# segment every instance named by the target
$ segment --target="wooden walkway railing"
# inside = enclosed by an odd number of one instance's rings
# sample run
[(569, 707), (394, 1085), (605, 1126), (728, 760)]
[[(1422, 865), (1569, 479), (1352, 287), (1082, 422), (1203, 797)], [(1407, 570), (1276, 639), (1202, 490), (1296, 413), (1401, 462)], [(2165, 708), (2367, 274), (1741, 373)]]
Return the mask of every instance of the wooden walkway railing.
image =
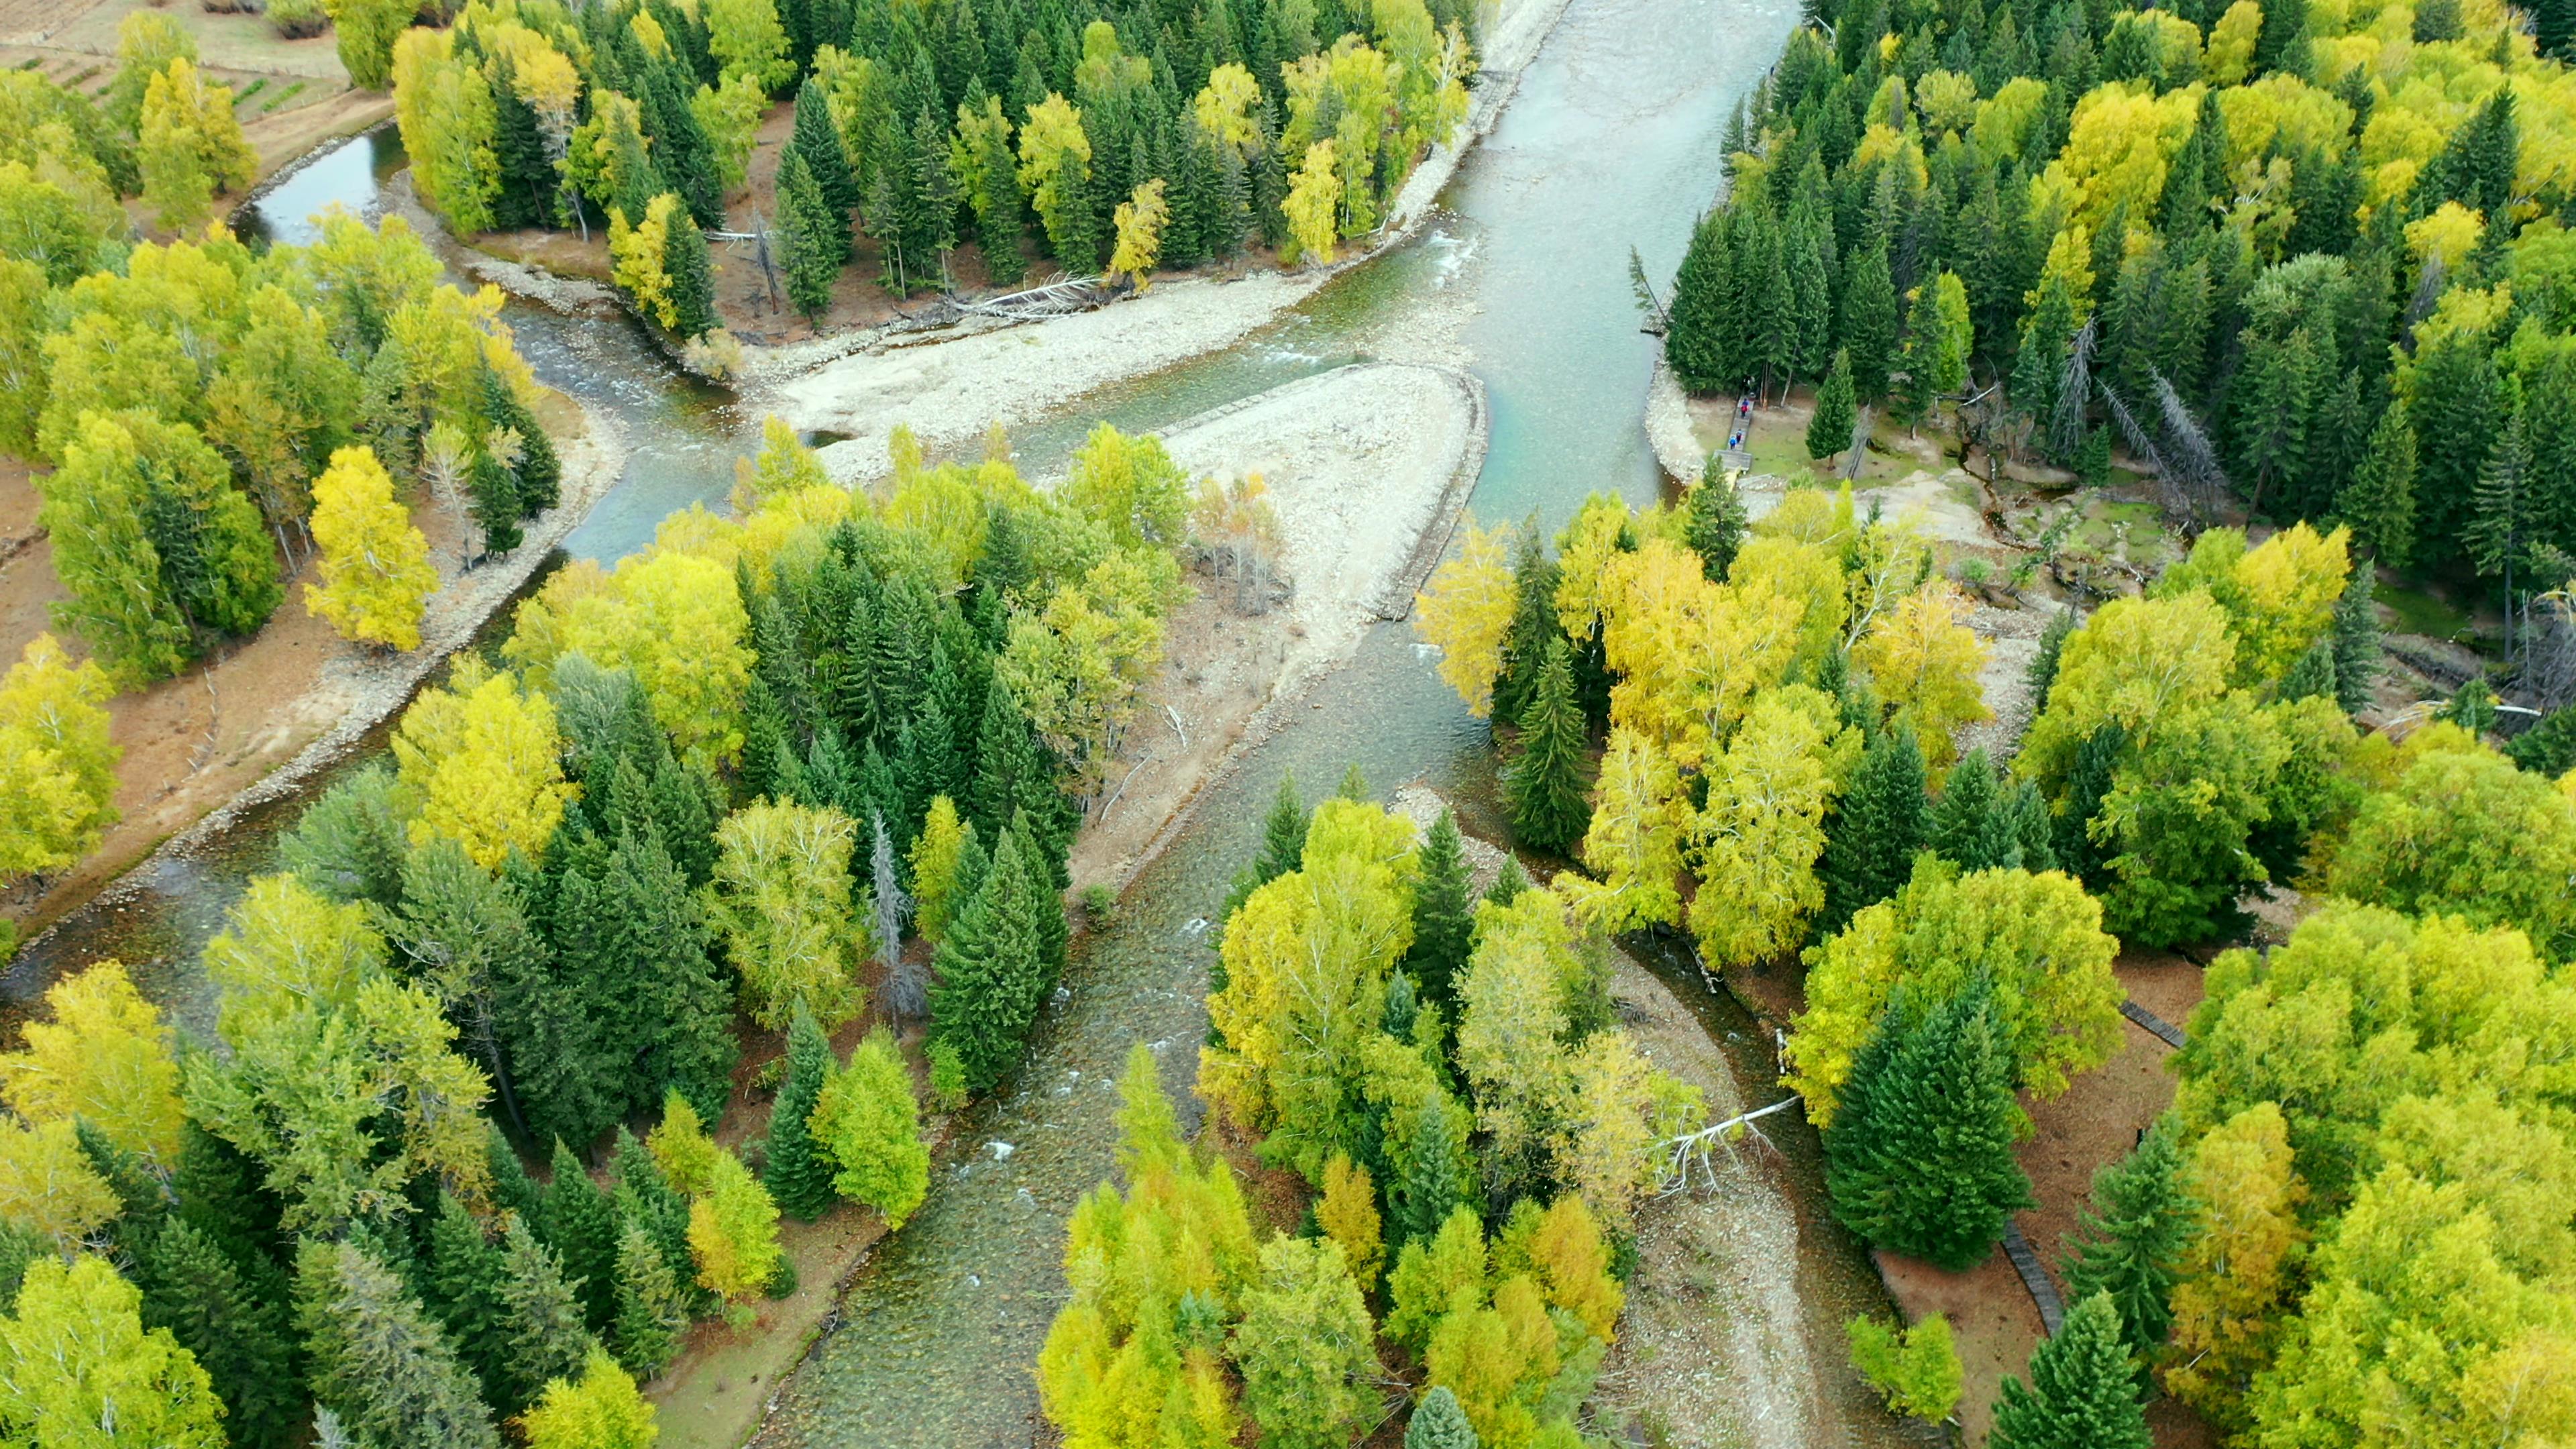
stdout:
[(2122, 1001), (2119, 1009), (2122, 1015), (2179, 1051), (2187, 1045), (2187, 1037), (2183, 1030), (2169, 1023), (2132, 999)]
[(2061, 1328), (2065, 1311), (2062, 1297), (2015, 1221), (2008, 1218), (2003, 1243), (2008, 1257), (2023, 1280), (2039, 1311), (2046, 1334), (2053, 1337)]

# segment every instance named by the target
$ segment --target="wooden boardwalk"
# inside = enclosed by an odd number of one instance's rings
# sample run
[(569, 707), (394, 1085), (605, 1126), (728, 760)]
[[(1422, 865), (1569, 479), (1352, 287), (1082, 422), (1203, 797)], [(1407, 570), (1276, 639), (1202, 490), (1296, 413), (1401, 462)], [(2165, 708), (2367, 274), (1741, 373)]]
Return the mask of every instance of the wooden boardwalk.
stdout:
[(2179, 1051), (2187, 1045), (2187, 1037), (2183, 1030), (2167, 1022), (2132, 999), (2122, 1001), (2119, 1009), (2122, 1015)]
[(2053, 1337), (2061, 1328), (2065, 1312), (2062, 1296), (2018, 1226), (2017, 1221), (2007, 1218), (2003, 1244), (2007, 1255), (2024, 1282), (2038, 1309), (2047, 1335)]

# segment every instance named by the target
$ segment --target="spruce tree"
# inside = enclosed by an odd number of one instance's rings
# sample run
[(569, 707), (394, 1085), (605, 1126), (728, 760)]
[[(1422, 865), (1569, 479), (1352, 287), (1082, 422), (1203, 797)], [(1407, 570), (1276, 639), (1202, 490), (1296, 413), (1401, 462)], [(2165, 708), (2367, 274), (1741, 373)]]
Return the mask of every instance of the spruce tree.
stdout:
[(801, 156), (813, 177), (828, 208), (845, 223), (863, 200), (843, 139), (831, 115), (822, 87), (809, 76), (799, 88), (795, 103), (794, 128), (788, 146), (793, 153)]
[(1885, 394), (1898, 342), (1898, 304), (1885, 245), (1856, 250), (1850, 261), (1841, 304), (1842, 312), (1837, 340), (1848, 362), (1855, 399), (1861, 403), (1873, 402)]
[(1463, 841), (1452, 813), (1445, 809), (1426, 834), (1417, 856), (1412, 941), (1403, 963), (1424, 998), (1438, 1004), (1446, 1020), (1456, 1021), (1455, 982), (1464, 965), (1472, 942), (1474, 902), (1470, 870), (1464, 856)]
[(1811, 459), (1822, 461), (1851, 447), (1857, 417), (1852, 373), (1847, 351), (1839, 350), (1834, 355), (1830, 369), (1816, 393), (1811, 419), (1805, 437), (1806, 450)]
[(1903, 987), (1882, 1014), (1876, 1030), (1857, 1055), (1825, 1140), (1827, 1184), (1837, 1218), (1871, 1243), (1957, 1271), (1984, 1258), (2003, 1232), (2007, 1214), (2031, 1204), (2030, 1185), (2011, 1153), (2019, 1111), (2013, 1098), (2010, 1046), (1994, 1014), (1991, 986), (1980, 980), (1949, 1000), (1925, 1006)]
[(782, 1210), (802, 1220), (812, 1222), (833, 1205), (832, 1166), (811, 1135), (807, 1122), (833, 1064), (830, 1043), (801, 998), (795, 1005), (787, 1038), (786, 1075), (774, 1098), (762, 1181)]
[(2008, 789), (1996, 812), (2003, 819), (1997, 830), (2011, 837), (2010, 858), (2024, 871), (2039, 873), (2059, 869), (2055, 848), (2055, 825), (2046, 800), (2035, 782), (2022, 781)]
[(1515, 724), (1535, 693), (1550, 641), (1563, 642), (1564, 632), (1553, 605), (1561, 570), (1548, 554), (1546, 542), (1533, 518), (1519, 530), (1514, 576), (1515, 607), (1501, 646), (1501, 661), (1492, 688), (1491, 718), (1498, 724)]
[(625, 1127), (620, 1126), (612, 1165), (616, 1180), (613, 1201), (622, 1228), (642, 1229), (658, 1248), (680, 1288), (681, 1298), (694, 1311), (701, 1301), (695, 1282), (695, 1267), (687, 1237), (689, 1203), (672, 1185), (651, 1152)]
[(526, 517), (516, 476), (488, 450), (476, 449), (467, 468), (467, 489), (469, 510), (483, 536), (483, 551), (487, 554), (504, 554), (516, 548), (524, 537), (520, 522)]
[(552, 198), (558, 182), (535, 111), (517, 92), (515, 71), (508, 53), (494, 55), (491, 94), (493, 106), (492, 149), (498, 183), (491, 205), (494, 230), (509, 230), (546, 225), (552, 218)]
[(2108, 858), (2092, 838), (2090, 828), (2115, 785), (2115, 772), (2128, 753), (2128, 736), (2116, 721), (2101, 726), (2078, 746), (2062, 797), (2053, 813), (2055, 852), (2058, 866), (2097, 889), (2104, 883), (2103, 870)]
[(204, 1369), (227, 1407), (226, 1438), (247, 1449), (293, 1444), (304, 1418), (305, 1402), (283, 1301), (264, 1296), (255, 1282), (240, 1271), (215, 1238), (176, 1214), (159, 1225), (136, 1260), (137, 1275), (142, 1289), (141, 1320), (146, 1329), (167, 1329)]
[(2057, 610), (2043, 628), (2038, 647), (2026, 674), (2034, 709), (2044, 708), (2056, 676), (2065, 642), (2080, 622), (2077, 612), (2071, 606)]
[(1257, 877), (1264, 883), (1300, 868), (1311, 814), (1302, 803), (1292, 771), (1283, 774), (1264, 826), (1263, 847), (1255, 866)]
[(983, 138), (984, 153), (977, 158), (981, 169), (983, 192), (976, 205), (980, 225), (976, 238), (989, 280), (997, 286), (1014, 286), (1026, 276), (1026, 262), (1021, 249), (1025, 233), (1022, 218), (1025, 204), (1018, 187), (1015, 158), (997, 128)]
[(1722, 582), (1744, 540), (1748, 527), (1744, 506), (1720, 459), (1713, 454), (1704, 465), (1702, 476), (1684, 502), (1686, 539), (1691, 549), (1701, 557), (1705, 577), (1712, 582)]
[(587, 1327), (578, 1292), (582, 1285), (568, 1278), (556, 1254), (539, 1242), (523, 1221), (512, 1218), (505, 1231), (502, 1250), (502, 1277), (499, 1287), (500, 1329), (509, 1375), (499, 1406), (511, 1414), (536, 1401), (550, 1379), (576, 1379), (595, 1341)]
[(1882, 729), (1872, 738), (1835, 815), (1818, 870), (1825, 888), (1825, 907), (1817, 928), (1822, 935), (1839, 931), (1859, 909), (1892, 896), (1910, 876), (1914, 854), (1924, 846), (1928, 823), (1924, 762), (1911, 729)]
[(2058, 1334), (2041, 1342), (2030, 1359), (2028, 1386), (2017, 1377), (2006, 1377), (1994, 1413), (1989, 1449), (2148, 1449), (2152, 1443), (2121, 1334), (2120, 1314), (2107, 1293), (2096, 1293), (2079, 1301), (2067, 1315)]
[(1966, 872), (2003, 867), (2018, 863), (2007, 820), (2001, 828), (1997, 825), (1998, 807), (2004, 804), (2003, 788), (1982, 748), (1972, 751), (1951, 769), (1931, 818), (1929, 842), (1931, 848)]
[(1514, 832), (1526, 845), (1555, 854), (1568, 853), (1581, 839), (1590, 822), (1587, 790), (1588, 738), (1583, 716), (1575, 701), (1572, 674), (1565, 646), (1559, 641), (1548, 651), (1532, 706), (1522, 712), (1518, 750), (1505, 775), (1504, 793)]
[(841, 264), (820, 195), (802, 157), (791, 151), (781, 165), (776, 232), (779, 239), (779, 262), (789, 303), (811, 324), (817, 324), (830, 307)]
[(543, 1216), (543, 1194), (526, 1170), (515, 1149), (498, 1125), (487, 1122), (486, 1159), (492, 1182), (490, 1199), (497, 1210), (515, 1212), (533, 1222)]
[(1674, 281), (1664, 344), (1666, 362), (1684, 388), (1697, 393), (1718, 393), (1740, 384), (1743, 372), (1728, 345), (1731, 286), (1729, 225), (1727, 208), (1718, 207), (1701, 216)]
[(980, 887), (955, 919), (935, 955), (936, 984), (930, 998), (935, 1038), (955, 1048), (964, 1069), (969, 1092), (988, 1092), (1017, 1062), (1047, 985), (1046, 944), (1041, 919), (1049, 895), (1042, 863), (1030, 859), (1031, 847), (1022, 829), (1005, 829)]
[(2090, 1203), (2062, 1261), (2070, 1292), (2079, 1299), (2106, 1293), (2118, 1314), (2124, 1343), (2142, 1365), (2163, 1345), (2172, 1322), (2169, 1295), (2194, 1232), (2197, 1211), (2182, 1181), (2182, 1162), (2172, 1118), (2160, 1118), (2126, 1158), (2095, 1171)]
[(481, 415), (488, 430), (508, 429), (518, 440), (518, 458), (511, 468), (523, 516), (532, 517), (556, 506), (560, 495), (561, 463), (549, 435), (515, 385), (488, 364), (481, 371)]
[(499, 1438), (472, 1376), (458, 1362), (449, 1341), (400, 1279), (356, 1243), (308, 1239), (299, 1259), (299, 1317), (313, 1392), (361, 1444), (439, 1444), (444, 1449), (498, 1449)]
[(2340, 699), (2335, 677), (2333, 640), (2329, 637), (2319, 641), (2301, 654), (2276, 687), (2276, 698), (2287, 703), (2310, 698)]
[(673, 1359), (688, 1322), (687, 1295), (662, 1250), (640, 1226), (629, 1225), (620, 1241), (616, 1264), (615, 1300), (617, 1307), (607, 1338), (618, 1361), (640, 1380), (655, 1378)]
[(1446, 1385), (1432, 1387), (1419, 1403), (1408, 1422), (1402, 1449), (1479, 1449), (1480, 1441), (1453, 1391)]
[(682, 210), (670, 216), (663, 260), (670, 286), (670, 298), (677, 320), (674, 330), (681, 338), (695, 338), (719, 326), (709, 249), (696, 221)]
[(1414, 1239), (1430, 1240), (1462, 1200), (1461, 1183), (1470, 1180), (1467, 1141), (1452, 1113), (1452, 1098), (1438, 1083), (1427, 1083), (1409, 1113), (1412, 1120), (1391, 1165), (1385, 1232), (1390, 1255)]
[(499, 1248), (489, 1240), (481, 1222), (450, 1194), (442, 1193), (435, 1216), (428, 1223), (427, 1281), (423, 1297), (425, 1307), (444, 1328), (461, 1364), (475, 1375), (485, 1402), (497, 1402), (507, 1393), (510, 1372), (507, 1347), (501, 1333), (500, 1291), (505, 1270)]
[(621, 1227), (612, 1201), (596, 1186), (579, 1157), (558, 1138), (554, 1144), (550, 1180), (545, 1197), (542, 1217), (532, 1228), (561, 1261), (565, 1275), (578, 1283), (586, 1323), (595, 1331), (603, 1329), (613, 1313), (613, 1263)]

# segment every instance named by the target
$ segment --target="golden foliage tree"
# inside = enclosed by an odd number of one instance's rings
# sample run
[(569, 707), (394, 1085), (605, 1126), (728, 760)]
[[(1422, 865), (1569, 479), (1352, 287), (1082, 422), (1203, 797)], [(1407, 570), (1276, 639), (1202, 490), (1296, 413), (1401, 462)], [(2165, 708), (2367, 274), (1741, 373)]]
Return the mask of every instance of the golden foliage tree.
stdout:
[(406, 650), (417, 648), (427, 599), (439, 586), (438, 570), (429, 562), (427, 541), (393, 493), (392, 480), (369, 447), (336, 449), (329, 466), (315, 483), (311, 531), (321, 551), (318, 583), (306, 586), (307, 611), (328, 620), (344, 638)]
[(149, 81), (142, 110), (137, 157), (143, 180), (145, 198), (163, 229), (179, 230), (204, 219), (213, 195), (246, 187), (257, 173), (257, 160), (234, 114), (231, 88), (206, 82), (190, 59), (178, 56)]
[(179, 1072), (169, 1035), (156, 1009), (135, 990), (122, 964), (111, 959), (60, 980), (44, 994), (51, 1020), (30, 1020), (24, 1027), (25, 1049), (0, 1056), (0, 1099), (30, 1124), (87, 1121), (119, 1147), (167, 1167), (175, 1165), (184, 1117), (178, 1093)]
[(1914, 733), (1927, 763), (1938, 770), (1956, 758), (1955, 730), (1962, 725), (1992, 717), (1983, 702), (1979, 674), (1988, 656), (1987, 646), (1964, 624), (1970, 608), (1955, 587), (1943, 579), (1905, 597), (1885, 620), (1863, 638), (1853, 651), (1853, 662), (1868, 679), (1882, 704), (1893, 710), (1895, 724)]
[(105, 827), (119, 817), (111, 802), (116, 784), (114, 769), (123, 752), (110, 741), (110, 718), (103, 704), (109, 693), (108, 679), (94, 663), (73, 664), (50, 634), (38, 634), (0, 682), (0, 879), (67, 866), (94, 848)]
[(853, 1018), (864, 1008), (865, 994), (854, 974), (873, 917), (866, 896), (855, 888), (850, 866), (855, 826), (842, 812), (763, 800), (728, 816), (717, 830), (718, 858), (707, 892), (707, 915), (726, 940), (727, 954), (742, 977), (744, 1005), (765, 1027), (782, 1028), (800, 999), (828, 1029)]
[(1457, 553), (1442, 564), (1416, 599), (1415, 630), (1422, 638), (1442, 651), (1439, 673), (1480, 719), (1491, 709), (1492, 685), (1501, 664), (1501, 647), (1515, 608), (1515, 593), (1508, 561), (1508, 535), (1504, 529), (1483, 530), (1468, 518)]
[(424, 691), (406, 711), (392, 742), (401, 784), (420, 807), (408, 830), (415, 845), (441, 835), (456, 840), (485, 870), (497, 869), (514, 849), (532, 860), (541, 857), (575, 788), (564, 781), (555, 711), (545, 694), (522, 689), (510, 675), (489, 673), (477, 659), (460, 659), (446, 688)]

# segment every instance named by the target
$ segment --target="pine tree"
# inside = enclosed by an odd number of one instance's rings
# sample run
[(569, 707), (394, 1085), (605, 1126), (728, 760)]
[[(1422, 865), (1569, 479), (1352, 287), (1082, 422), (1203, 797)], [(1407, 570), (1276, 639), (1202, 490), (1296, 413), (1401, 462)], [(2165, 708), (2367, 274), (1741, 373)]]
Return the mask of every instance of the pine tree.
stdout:
[(505, 1394), (510, 1372), (501, 1329), (500, 1292), (504, 1271), (500, 1250), (487, 1237), (481, 1222), (450, 1194), (441, 1193), (436, 1215), (429, 1221), (424, 1305), (445, 1329), (460, 1362), (475, 1375), (486, 1403), (499, 1400)]
[(1504, 794), (1515, 833), (1526, 845), (1558, 855), (1569, 851), (1583, 836), (1589, 824), (1587, 789), (1588, 738), (1583, 717), (1575, 702), (1571, 669), (1564, 644), (1558, 642), (1548, 652), (1534, 701), (1522, 714), (1519, 748), (1506, 773)]
[(2366, 562), (2355, 565), (2335, 608), (2330, 629), (2335, 695), (2346, 714), (2357, 715), (2370, 704), (2372, 688), (2383, 669), (2383, 647), (2375, 597), (2375, 569)]
[(831, 1166), (813, 1139), (807, 1122), (832, 1066), (831, 1047), (821, 1028), (801, 999), (795, 1005), (788, 1034), (786, 1076), (774, 1098), (762, 1181), (783, 1211), (810, 1223), (833, 1205)]
[(1820, 935), (1839, 931), (1859, 909), (1892, 896), (1910, 876), (1915, 853), (1923, 848), (1929, 825), (1924, 763), (1914, 733), (1907, 728), (1881, 729), (1872, 739), (1836, 813), (1818, 869), (1825, 887), (1825, 908), (1817, 924)]
[(1885, 394), (1897, 347), (1899, 322), (1898, 303), (1884, 245), (1856, 251), (1850, 261), (1842, 302), (1842, 314), (1837, 340), (1849, 363), (1854, 394), (1859, 403), (1874, 402)]
[(1851, 1230), (1873, 1243), (1956, 1271), (1983, 1259), (2002, 1234), (2007, 1214), (2032, 1203), (2029, 1184), (2011, 1153), (2018, 1112), (2012, 1093), (2010, 1048), (1995, 1017), (1989, 986), (1979, 981), (1952, 999), (1924, 1008), (1902, 989), (1857, 1057), (1825, 1144), (1828, 1188), (1837, 1217)]
[(595, 1331), (603, 1329), (614, 1312), (613, 1267), (620, 1227), (613, 1204), (592, 1180), (579, 1157), (558, 1138), (554, 1144), (550, 1181), (544, 1199), (542, 1217), (532, 1228), (560, 1260), (566, 1276), (578, 1283), (585, 1321)]
[(2031, 1356), (2027, 1386), (2017, 1377), (2006, 1378), (1995, 1409), (1989, 1449), (2148, 1449), (2152, 1442), (2121, 1336), (2121, 1316), (2107, 1293), (2097, 1293), (2080, 1301), (2068, 1314), (2058, 1334), (2043, 1341)]
[(1399, 1252), (1405, 1243), (1433, 1238), (1463, 1200), (1462, 1184), (1472, 1181), (1465, 1134), (1448, 1092), (1435, 1083), (1428, 1083), (1410, 1111), (1411, 1120), (1390, 1174), (1385, 1230), (1389, 1252)]
[(661, 1248), (641, 1227), (629, 1225), (621, 1239), (616, 1264), (615, 1298), (617, 1309), (609, 1330), (609, 1341), (618, 1361), (640, 1380), (655, 1378), (675, 1355), (688, 1322), (687, 1295)]
[(936, 1038), (955, 1047), (964, 1066), (970, 1092), (988, 1091), (1016, 1063), (1048, 983), (1047, 946), (1041, 922), (1049, 890), (1023, 830), (1005, 829), (981, 886), (959, 914), (936, 952), (932, 1012)]
[(1712, 582), (1723, 582), (1748, 529), (1743, 502), (1714, 454), (1704, 465), (1702, 476), (1685, 501), (1687, 543), (1702, 559), (1704, 574)]
[(2018, 863), (2008, 818), (1997, 824), (2005, 802), (2002, 786), (1981, 747), (1952, 767), (1931, 818), (1929, 846), (1965, 871), (2007, 867)]
[(1404, 1449), (1479, 1449), (1480, 1441), (1453, 1391), (1445, 1385), (1434, 1386), (1421, 1400), (1408, 1423), (1403, 1443)]
[(677, 320), (673, 330), (681, 338), (696, 338), (718, 326), (712, 265), (705, 239), (696, 221), (684, 212), (676, 212), (670, 217), (662, 262), (669, 279), (669, 299)]
[(2118, 1313), (2124, 1342), (2142, 1364), (2163, 1345), (2173, 1320), (2168, 1298), (2195, 1227), (2196, 1210), (2181, 1180), (2181, 1159), (2173, 1120), (2162, 1117), (2124, 1160), (2096, 1169), (2089, 1206), (2062, 1262), (2071, 1294), (2081, 1299), (2107, 1293)]
[(1721, 206), (1701, 216), (1674, 282), (1664, 345), (1666, 361), (1683, 387), (1696, 393), (1719, 393), (1740, 383), (1743, 371), (1728, 344), (1729, 326), (1727, 310), (1731, 304), (1729, 213)]
[(1470, 872), (1453, 814), (1446, 809), (1427, 832), (1417, 855), (1412, 942), (1402, 963), (1424, 998), (1439, 1005), (1446, 1020), (1456, 1020), (1455, 982), (1464, 967), (1472, 940), (1474, 902)]
[(498, 1449), (500, 1440), (471, 1376), (458, 1362), (451, 1345), (404, 1283), (356, 1243), (307, 1240), (299, 1261), (299, 1317), (313, 1392), (359, 1442), (379, 1444), (435, 1443), (450, 1449)]
[(586, 1326), (577, 1281), (569, 1280), (556, 1254), (539, 1242), (523, 1221), (512, 1218), (505, 1231), (502, 1250), (502, 1277), (499, 1287), (499, 1333), (509, 1374), (500, 1405), (512, 1413), (536, 1401), (550, 1380), (577, 1376), (595, 1341)]
[(242, 1273), (214, 1237), (175, 1214), (162, 1222), (138, 1256), (137, 1273), (142, 1291), (140, 1315), (144, 1328), (167, 1330), (207, 1373), (227, 1408), (226, 1431), (229, 1442), (252, 1449), (279, 1449), (294, 1442), (303, 1418), (304, 1400), (283, 1301), (263, 1295), (255, 1281)]
[(1811, 459), (1820, 461), (1840, 453), (1852, 446), (1856, 417), (1853, 380), (1847, 351), (1838, 350), (1834, 355), (1831, 367), (1816, 394), (1810, 423), (1805, 436), (1806, 449)]
[(863, 198), (851, 168), (849, 156), (821, 86), (809, 76), (800, 87), (795, 102), (794, 129), (788, 145), (791, 152), (802, 157), (830, 211), (846, 224), (847, 218), (860, 207)]

